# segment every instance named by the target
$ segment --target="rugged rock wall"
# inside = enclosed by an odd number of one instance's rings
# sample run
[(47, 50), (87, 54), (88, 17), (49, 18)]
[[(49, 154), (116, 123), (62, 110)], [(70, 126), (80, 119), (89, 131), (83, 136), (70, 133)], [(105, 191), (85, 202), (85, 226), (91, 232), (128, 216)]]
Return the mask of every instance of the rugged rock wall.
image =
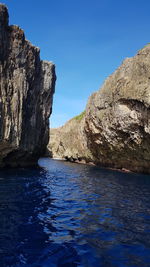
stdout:
[(59, 128), (55, 128), (50, 130), (50, 141), (48, 145), (48, 150), (50, 153), (49, 155), (54, 158), (67, 159), (65, 160), (80, 162), (91, 162), (91, 154), (88, 148), (87, 149), (87, 144), (86, 137), (83, 131), (84, 127), (83, 127), (85, 122), (84, 118), (85, 116), (84, 112), (83, 114), (76, 117), (70, 120), (63, 126)]
[(39, 52), (39, 48), (35, 47), (28, 41), (25, 38), (23, 30), (16, 26), (8, 26), (8, 12), (6, 7), (2, 4), (0, 4), (0, 166), (23, 166), (35, 164), (40, 155), (44, 151), (49, 139), (49, 118), (52, 108), (52, 102), (55, 85), (56, 76), (55, 75), (55, 67), (52, 63), (40, 60)]
[[(91, 160), (96, 164), (103, 166), (122, 169), (123, 168), (139, 172), (150, 173), (150, 45), (146, 45), (143, 49), (139, 51), (135, 57), (126, 59), (123, 63), (105, 82), (101, 89), (90, 97), (86, 108), (86, 112), (81, 132), (85, 136), (84, 140), (91, 154), (91, 158), (87, 158), (87, 161)], [(74, 143), (73, 139), (69, 142)]]

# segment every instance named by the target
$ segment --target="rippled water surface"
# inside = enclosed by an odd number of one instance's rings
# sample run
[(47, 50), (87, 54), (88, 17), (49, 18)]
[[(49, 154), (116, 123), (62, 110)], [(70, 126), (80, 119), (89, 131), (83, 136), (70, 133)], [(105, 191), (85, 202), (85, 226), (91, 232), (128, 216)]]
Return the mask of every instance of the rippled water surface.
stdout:
[(98, 266), (119, 267), (130, 266), (134, 267), (138, 266), (143, 267), (150, 266), (150, 176), (117, 172), (90, 166), (73, 164), (59, 161), (51, 160), (47, 158), (39, 161), (41, 168), (29, 169), (8, 170), (0, 171), (0, 267), (49, 267), (58, 266), (71, 267), (80, 266), (91, 267)]

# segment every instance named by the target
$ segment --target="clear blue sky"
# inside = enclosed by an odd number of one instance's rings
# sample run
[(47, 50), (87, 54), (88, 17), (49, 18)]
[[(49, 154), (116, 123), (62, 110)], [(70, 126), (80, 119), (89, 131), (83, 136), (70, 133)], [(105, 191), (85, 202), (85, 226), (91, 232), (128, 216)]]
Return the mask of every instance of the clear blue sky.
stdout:
[(91, 93), (99, 89), (105, 78), (113, 72), (121, 63), (125, 57), (130, 57), (136, 54), (137, 51), (150, 41), (150, 0), (57, 0), (6, 0), (3, 2), (8, 6), (10, 17), (10, 24), (16, 24), (23, 28), (25, 32), (26, 38), (41, 49), (41, 58), (47, 60), (53, 61), (56, 66), (57, 78), (56, 91), (54, 99), (53, 112), (51, 119), (51, 127), (58, 127), (72, 117), (78, 114), (84, 110), (87, 100)]

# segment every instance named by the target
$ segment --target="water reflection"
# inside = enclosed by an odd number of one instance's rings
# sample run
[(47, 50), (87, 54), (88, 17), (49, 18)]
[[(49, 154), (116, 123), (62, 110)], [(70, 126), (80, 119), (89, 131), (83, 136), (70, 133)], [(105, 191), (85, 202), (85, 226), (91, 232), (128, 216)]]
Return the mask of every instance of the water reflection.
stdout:
[(32, 263), (37, 255), (42, 254), (41, 247), (43, 250), (46, 246), (46, 242), (48, 238), (47, 234), (43, 232), (43, 226), (41, 222), (38, 217), (40, 212), (45, 212), (46, 214), (47, 206), (43, 203), (46, 201), (49, 206), (51, 202), (50, 197), (50, 193), (44, 191), (40, 183), (40, 179), (43, 177), (44, 179), (44, 173), (39, 169), (32, 169), (28, 170), (20, 170), (4, 171), (0, 173), (0, 236), (1, 260), (4, 266), (8, 265), (15, 266), (20, 263), (26, 263), (26, 258), (28, 259), (28, 263)]
[(67, 162), (55, 161), (48, 159), (41, 159), (40, 164), (42, 168), (33, 169), (7, 170), (0, 172), (0, 267), (16, 267), (27, 266), (31, 267), (76, 266), (143, 266), (150, 266), (150, 176), (145, 175), (129, 174), (102, 169), (90, 166), (73, 164)]

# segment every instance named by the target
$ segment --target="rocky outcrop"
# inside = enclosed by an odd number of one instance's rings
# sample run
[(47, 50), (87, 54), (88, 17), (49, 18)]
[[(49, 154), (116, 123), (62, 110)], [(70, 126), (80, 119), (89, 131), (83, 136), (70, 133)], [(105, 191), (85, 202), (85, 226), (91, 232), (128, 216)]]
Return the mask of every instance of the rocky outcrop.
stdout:
[[(90, 97), (86, 109), (85, 117), (81, 127), (80, 133), (81, 132), (87, 147), (91, 154), (86, 160), (91, 160), (96, 164), (107, 167), (122, 169), (127, 169), (132, 171), (150, 173), (150, 44), (148, 44), (132, 58), (127, 58), (123, 63), (105, 82), (101, 89)], [(69, 142), (73, 143), (74, 139), (69, 140)], [(84, 149), (81, 153), (84, 154)]]
[(36, 163), (38, 158), (44, 151), (49, 139), (49, 119), (52, 109), (52, 102), (55, 85), (56, 76), (55, 75), (55, 67), (52, 63), (40, 60), (40, 50), (25, 39), (23, 30), (16, 26), (8, 26), (8, 12), (6, 6), (0, 3), (0, 167), (7, 166), (21, 166), (32, 165)]
[(87, 147), (86, 137), (84, 134), (83, 129), (85, 121), (85, 112), (83, 112), (83, 113), (70, 120), (63, 126), (59, 128), (55, 128), (50, 130), (50, 141), (48, 145), (48, 151), (50, 152), (50, 156), (54, 158), (61, 159), (65, 159), (71, 161), (81, 162), (82, 163), (90, 161), (91, 163), (91, 154), (88, 148)]

